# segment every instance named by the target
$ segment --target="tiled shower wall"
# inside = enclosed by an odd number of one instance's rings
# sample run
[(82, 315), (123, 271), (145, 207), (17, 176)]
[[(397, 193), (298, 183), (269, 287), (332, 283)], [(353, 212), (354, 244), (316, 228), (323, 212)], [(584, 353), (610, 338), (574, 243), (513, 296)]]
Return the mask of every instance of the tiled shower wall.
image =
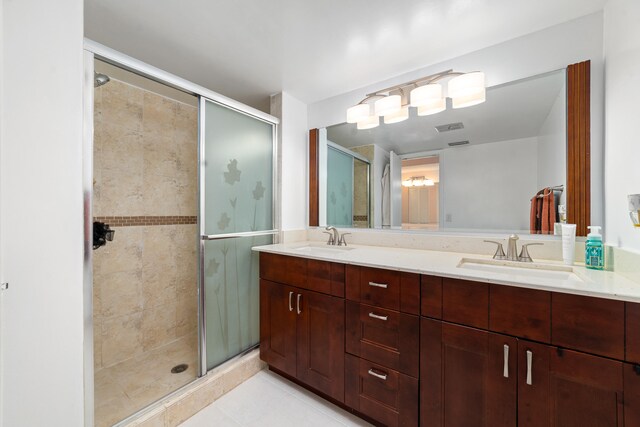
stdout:
[(112, 224), (116, 230), (114, 240), (94, 252), (94, 344), (96, 369), (108, 367), (179, 339), (195, 343), (197, 335), (197, 227), (195, 223), (197, 212), (197, 108), (112, 79), (109, 83), (95, 90), (94, 149), (94, 216), (99, 220)]

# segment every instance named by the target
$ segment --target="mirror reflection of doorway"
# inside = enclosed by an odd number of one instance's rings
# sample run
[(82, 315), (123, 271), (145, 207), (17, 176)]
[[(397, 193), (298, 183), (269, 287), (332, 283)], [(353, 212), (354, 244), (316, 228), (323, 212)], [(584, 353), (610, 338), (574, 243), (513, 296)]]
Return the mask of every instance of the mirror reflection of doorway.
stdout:
[(402, 229), (437, 229), (439, 225), (439, 186), (440, 176), (439, 172), (440, 164), (438, 155), (408, 159), (402, 160)]

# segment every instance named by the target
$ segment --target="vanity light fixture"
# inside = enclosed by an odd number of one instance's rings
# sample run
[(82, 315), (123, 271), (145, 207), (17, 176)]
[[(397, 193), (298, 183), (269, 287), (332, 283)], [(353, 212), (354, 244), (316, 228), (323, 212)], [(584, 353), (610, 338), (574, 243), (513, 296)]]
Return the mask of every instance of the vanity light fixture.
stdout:
[(434, 186), (435, 184), (433, 180), (425, 178), (424, 176), (419, 176), (421, 177), (412, 177), (406, 180), (402, 181), (402, 185), (405, 187), (415, 187), (430, 186)]
[[(446, 109), (446, 99), (443, 94), (443, 88), (439, 81), (449, 79), (447, 87), (447, 96), (452, 99), (452, 108), (462, 108), (480, 104), (486, 100), (485, 76), (483, 72), (473, 72), (465, 73), (449, 70), (397, 85), (369, 94), (359, 103), (347, 109), (347, 123), (358, 123), (357, 129), (370, 129), (379, 125), (378, 117), (383, 115), (385, 124), (396, 123), (405, 120), (409, 117), (409, 106), (416, 107), (418, 116), (424, 116), (438, 113)], [(371, 106), (373, 101), (373, 113)]]

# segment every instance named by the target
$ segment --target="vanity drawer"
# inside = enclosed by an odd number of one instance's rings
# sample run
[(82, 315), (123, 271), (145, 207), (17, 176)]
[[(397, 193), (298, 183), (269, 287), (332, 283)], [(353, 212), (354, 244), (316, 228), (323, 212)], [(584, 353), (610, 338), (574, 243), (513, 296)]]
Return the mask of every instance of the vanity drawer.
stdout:
[(490, 298), (489, 329), (492, 331), (512, 335), (549, 344), (551, 337), (551, 292), (498, 285), (490, 285)]
[(625, 302), (559, 293), (552, 293), (552, 316), (551, 341), (553, 345), (587, 352), (617, 359), (624, 360), (625, 330)]
[(346, 352), (417, 378), (419, 371), (419, 317), (394, 311), (357, 303), (352, 301), (347, 301), (346, 312)]
[(627, 302), (626, 304), (626, 360), (631, 362), (640, 363), (640, 304)]
[(307, 262), (307, 270), (308, 274), (306, 286), (303, 288), (310, 290), (327, 294), (339, 297), (344, 297), (345, 293), (345, 264), (341, 264), (308, 259)]
[(303, 258), (260, 252), (260, 277), (265, 280), (303, 288), (307, 281), (307, 260)]
[(390, 309), (419, 315), (420, 305), (420, 276), (417, 274), (381, 269), (348, 265), (346, 269), (346, 299), (367, 304), (377, 307)]
[(447, 278), (443, 278), (442, 289), (442, 319), (450, 322), (484, 329), (488, 329), (489, 285), (481, 282), (475, 282), (457, 279)]
[(348, 354), (345, 354), (345, 403), (350, 407), (363, 414), (387, 426), (418, 426), (418, 380), (402, 373)]

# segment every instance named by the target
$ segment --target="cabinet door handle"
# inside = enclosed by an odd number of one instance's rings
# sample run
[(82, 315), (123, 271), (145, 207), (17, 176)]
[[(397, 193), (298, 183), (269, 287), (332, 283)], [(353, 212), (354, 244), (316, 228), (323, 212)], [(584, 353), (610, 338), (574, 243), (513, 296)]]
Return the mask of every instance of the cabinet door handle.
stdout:
[(388, 320), (388, 316), (386, 316), (378, 315), (372, 312), (371, 311), (368, 315), (369, 317), (381, 320), (386, 321)]
[(378, 283), (369, 281), (371, 282), (367, 283), (370, 285), (368, 286), (383, 288), (388, 288), (388, 284)]
[(373, 370), (374, 369), (369, 369), (368, 372), (368, 374), (375, 377), (386, 381), (387, 377), (387, 374), (382, 373), (378, 373)]
[(503, 377), (505, 378), (509, 378), (509, 345), (505, 344), (504, 343), (503, 350), (504, 357), (503, 368)]
[(527, 363), (527, 371), (526, 384), (528, 385), (532, 385), (532, 358), (533, 354), (532, 351), (528, 350), (526, 351)]
[(289, 304), (288, 307), (290, 312), (293, 311), (292, 302), (293, 291), (292, 293), (290, 290), (289, 295), (289, 302), (288, 300)]
[(296, 308), (297, 314), (301, 314), (301, 310), (300, 306), (301, 300), (301, 294), (297, 294), (297, 306)]

